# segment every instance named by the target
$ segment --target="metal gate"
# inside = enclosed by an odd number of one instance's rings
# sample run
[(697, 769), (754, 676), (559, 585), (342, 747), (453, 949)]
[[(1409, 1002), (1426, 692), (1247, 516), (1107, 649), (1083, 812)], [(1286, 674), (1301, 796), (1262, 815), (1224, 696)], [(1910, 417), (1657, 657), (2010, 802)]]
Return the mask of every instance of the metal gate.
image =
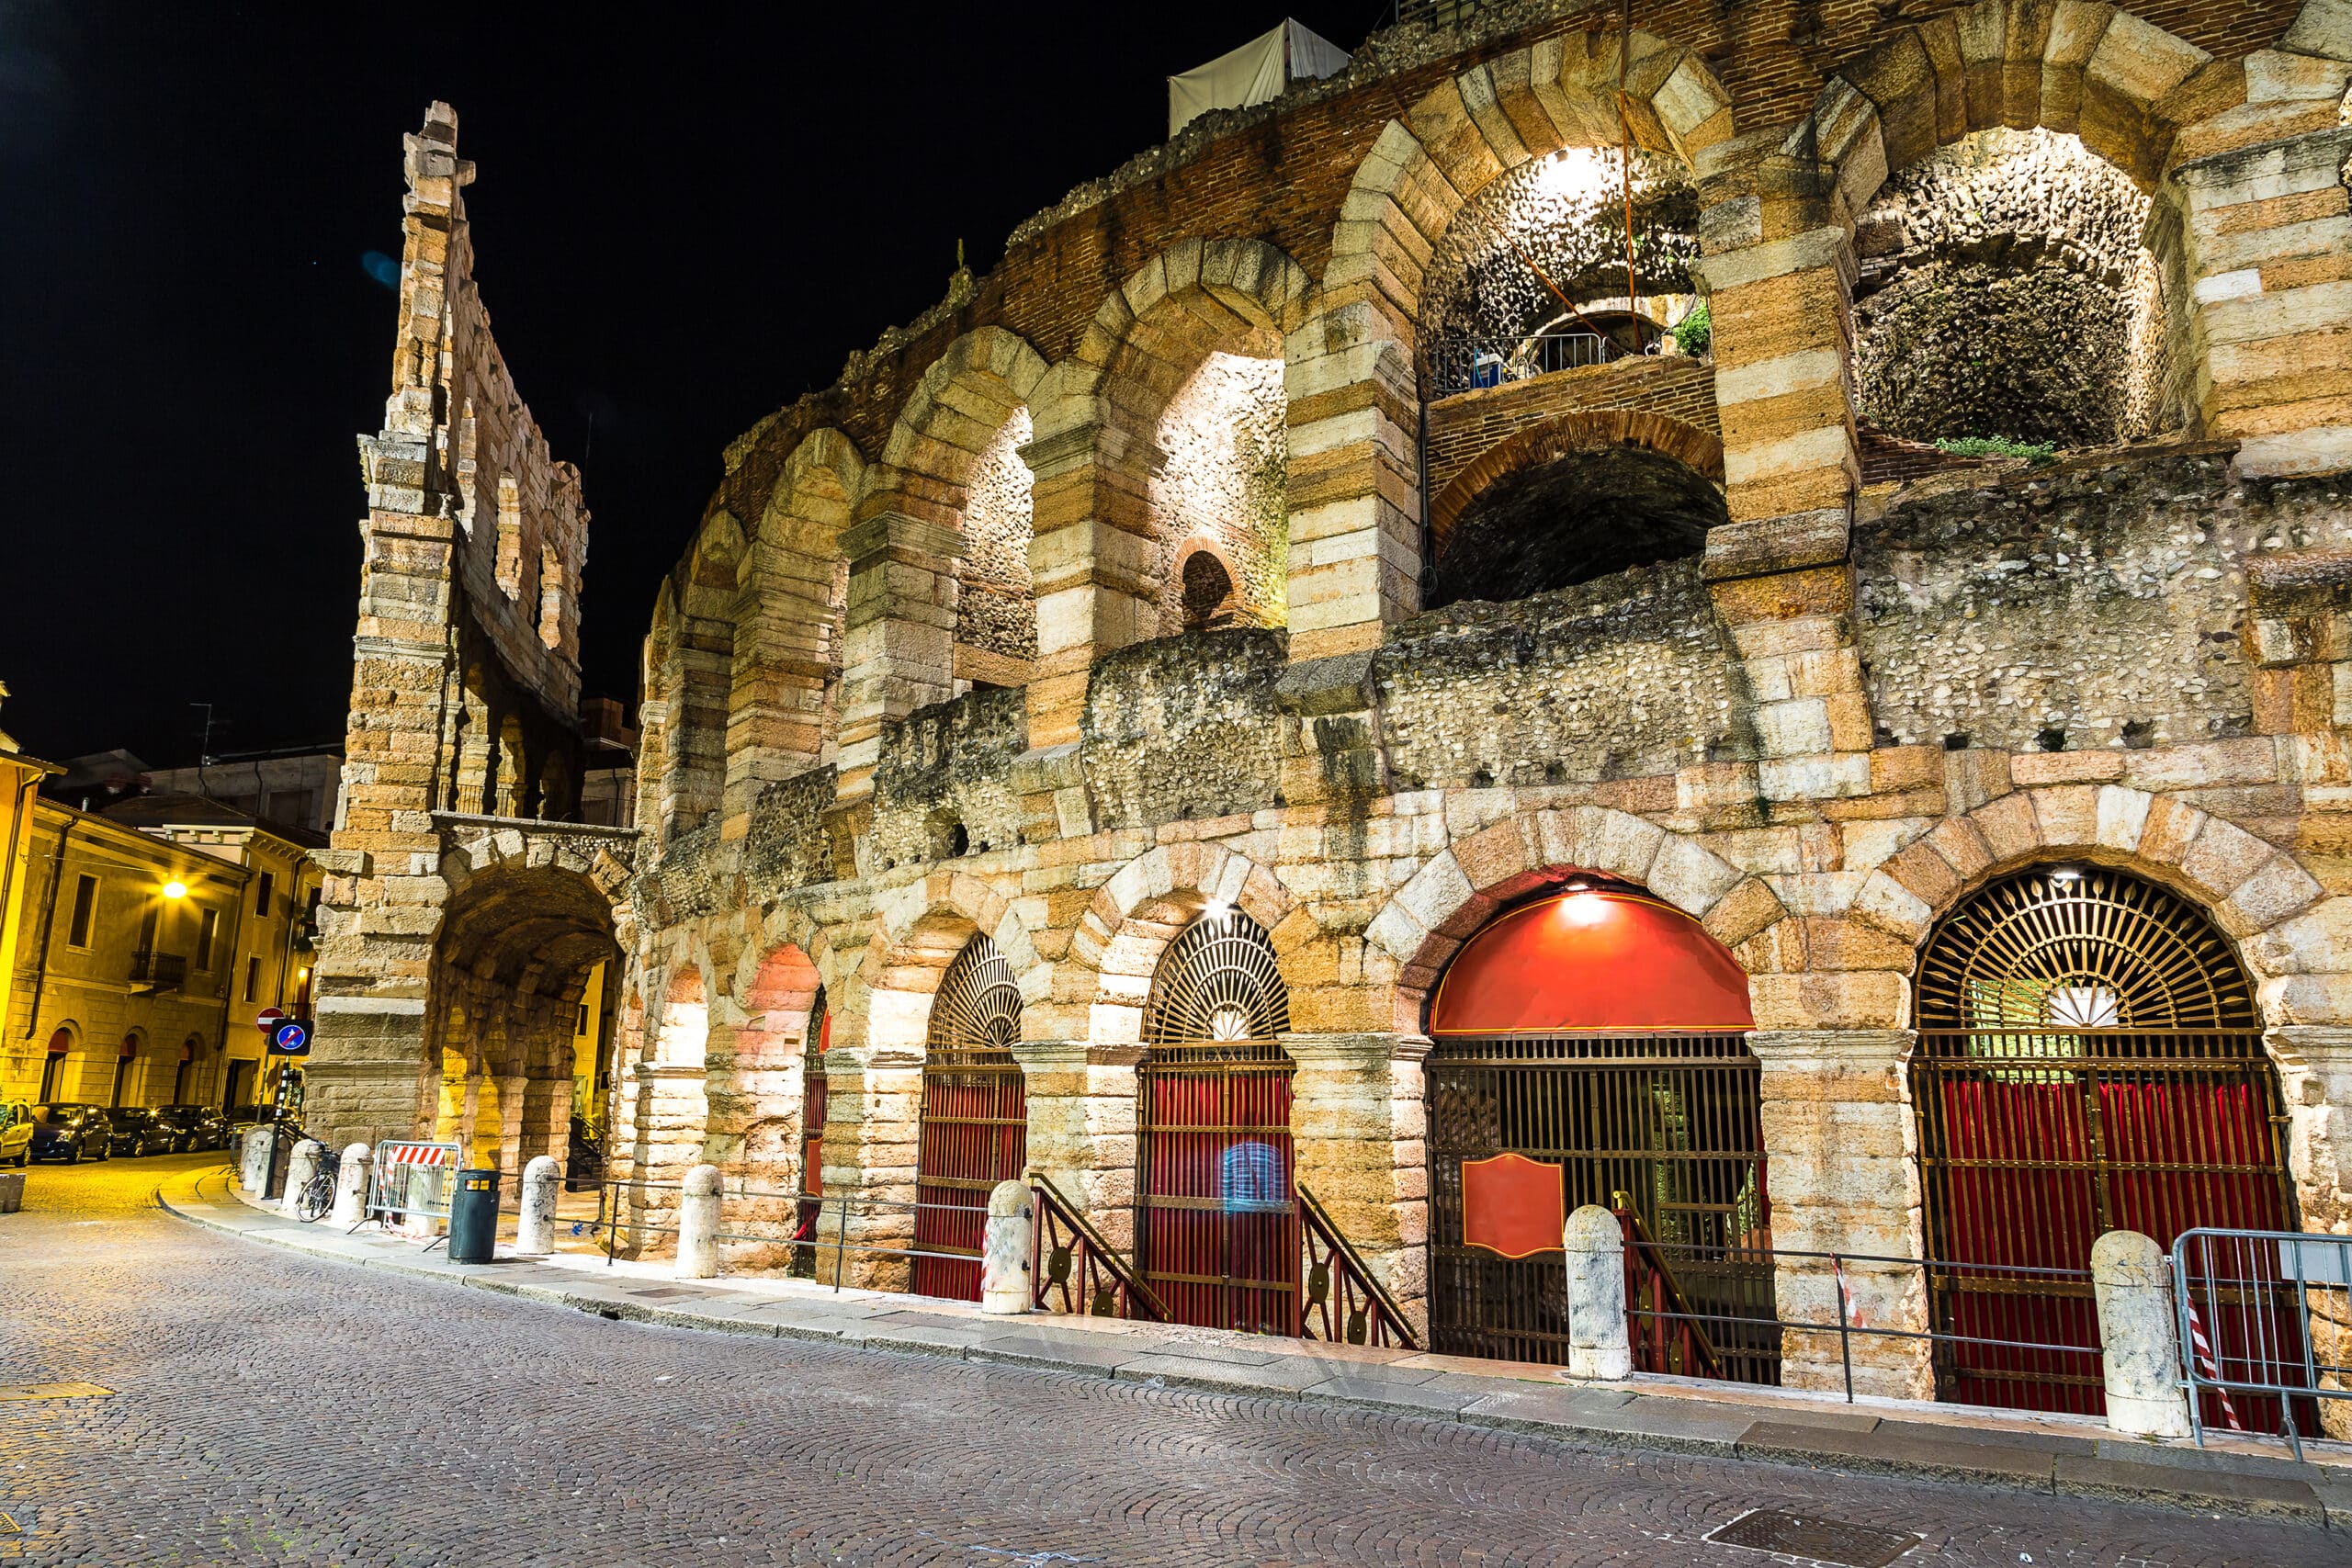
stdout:
[[(2088, 1281), (1973, 1272), (1972, 1264), (2084, 1271), (2096, 1238), (2111, 1228), (2143, 1231), (2166, 1249), (2186, 1228), (2292, 1229), (2293, 1196), (2283, 1156), (2285, 1119), (2275, 1074), (2265, 1055), (2249, 979), (2204, 916), (2158, 886), (2106, 867), (2033, 867), (1988, 885), (1944, 919), (1923, 954), (1918, 990), (1921, 1032), (1910, 1072), (1924, 1198), (1928, 1285), (1936, 1329), (1973, 1338), (2098, 1348), (2096, 1310)], [(1935, 1370), (1939, 1397), (1956, 1402), (2103, 1415), (2104, 1391), (2092, 1357), (1939, 1342)]]
[(1514, 1260), (1464, 1246), (1462, 1165), (1508, 1152), (1561, 1168), (1566, 1212), (1589, 1203), (1615, 1208), (1621, 1193), (1656, 1239), (1730, 1378), (1758, 1383), (1778, 1382), (1780, 1347), (1774, 1318), (1769, 1204), (1759, 1118), (1760, 1067), (1737, 1032), (1614, 1036), (1576, 1035), (1442, 1038), (1425, 1065), (1429, 1114), (1431, 1346), (1440, 1352), (1560, 1365), (1567, 1359), (1565, 1259), (1557, 1249)]
[(1290, 1120), (1293, 1064), (1275, 1038), (1289, 1028), (1287, 998), (1266, 932), (1245, 914), (1228, 911), (1197, 919), (1172, 941), (1154, 976), (1145, 1021), (1147, 1054), (1138, 1069), (1137, 1271), (1178, 1323), (1292, 1336), (1298, 1334), (1300, 1253)]
[(954, 1257), (916, 1257), (910, 1284), (915, 1293), (978, 1301), (989, 1195), (997, 1183), (1022, 1176), (1025, 1163), (1026, 1119), (1023, 1077), (1010, 1047), (1019, 1036), (1022, 999), (1009, 964), (988, 936), (976, 935), (949, 965), (934, 996), (922, 1077), (914, 1246), (918, 1253), (948, 1253)]
[[(830, 1015), (825, 989), (820, 986), (815, 995), (805, 1037), (802, 1065), (801, 1198), (797, 1206), (794, 1240), (806, 1244), (814, 1239), (822, 1205), (822, 1145), (827, 1114), (828, 1082), (822, 1061), (830, 1043)], [(796, 1248), (790, 1272), (800, 1277), (814, 1277), (816, 1257), (814, 1247), (805, 1245)]]

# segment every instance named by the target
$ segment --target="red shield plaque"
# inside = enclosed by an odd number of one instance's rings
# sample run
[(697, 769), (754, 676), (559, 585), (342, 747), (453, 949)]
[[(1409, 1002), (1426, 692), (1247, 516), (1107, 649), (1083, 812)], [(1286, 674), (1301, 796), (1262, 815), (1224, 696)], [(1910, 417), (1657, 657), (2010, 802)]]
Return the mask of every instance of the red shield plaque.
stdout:
[(1464, 1163), (1462, 1169), (1464, 1243), (1512, 1259), (1563, 1249), (1565, 1220), (1563, 1176), (1560, 1166), (1533, 1161), (1513, 1152)]

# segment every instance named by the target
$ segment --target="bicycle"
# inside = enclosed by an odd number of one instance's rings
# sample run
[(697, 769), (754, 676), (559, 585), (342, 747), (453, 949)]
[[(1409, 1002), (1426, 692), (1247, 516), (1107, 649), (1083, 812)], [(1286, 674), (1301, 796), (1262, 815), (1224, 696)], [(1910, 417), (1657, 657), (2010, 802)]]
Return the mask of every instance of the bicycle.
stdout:
[(339, 1181), (340, 1156), (332, 1149), (322, 1149), (315, 1171), (297, 1199), (297, 1216), (304, 1223), (314, 1223), (333, 1211)]

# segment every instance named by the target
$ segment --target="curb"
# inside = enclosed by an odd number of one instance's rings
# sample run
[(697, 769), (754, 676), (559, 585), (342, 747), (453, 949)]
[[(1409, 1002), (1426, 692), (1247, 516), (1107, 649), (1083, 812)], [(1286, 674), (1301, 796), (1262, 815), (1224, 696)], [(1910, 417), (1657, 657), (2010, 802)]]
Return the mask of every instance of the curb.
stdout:
[[(2293, 1521), (2339, 1532), (2352, 1531), (2352, 1468), (2113, 1438), (1977, 1429), (1880, 1416), (1841, 1405), (1812, 1421), (1803, 1410), (1741, 1404), (1625, 1385), (1573, 1385), (1453, 1372), (1402, 1378), (1377, 1362), (1357, 1363), (1288, 1351), (1226, 1351), (1206, 1342), (1174, 1351), (1051, 1343), (1046, 1320), (1032, 1317), (865, 1327), (872, 1292), (842, 1299), (847, 1310), (834, 1318), (811, 1303), (808, 1322), (741, 1315), (791, 1303), (747, 1296), (732, 1313), (663, 1305), (531, 1280), (411, 1262), (404, 1257), (355, 1258), (270, 1232), (270, 1216), (254, 1209), (250, 1228), (202, 1213), (201, 1171), (157, 1189), (156, 1203), (180, 1220), (225, 1235), (311, 1258), (627, 1322), (956, 1359), (1216, 1394), (1334, 1405), (1597, 1447), (1802, 1466), (1815, 1470)], [(1002, 1343), (1033, 1330), (1029, 1344)]]

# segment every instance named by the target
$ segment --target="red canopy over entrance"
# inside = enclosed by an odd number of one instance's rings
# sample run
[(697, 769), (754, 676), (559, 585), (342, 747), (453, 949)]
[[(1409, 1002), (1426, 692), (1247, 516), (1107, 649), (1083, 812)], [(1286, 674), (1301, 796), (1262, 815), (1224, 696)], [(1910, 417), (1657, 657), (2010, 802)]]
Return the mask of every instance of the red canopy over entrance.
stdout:
[(1457, 953), (1440, 983), (1430, 1018), (1432, 1035), (1497, 1035), (1585, 1031), (1610, 1032), (1747, 1031), (1754, 1027), (1745, 974), (1730, 953), (1685, 913), (1644, 894), (1617, 890), (1591, 890), (1555, 896), (1508, 912), (1479, 931)]

